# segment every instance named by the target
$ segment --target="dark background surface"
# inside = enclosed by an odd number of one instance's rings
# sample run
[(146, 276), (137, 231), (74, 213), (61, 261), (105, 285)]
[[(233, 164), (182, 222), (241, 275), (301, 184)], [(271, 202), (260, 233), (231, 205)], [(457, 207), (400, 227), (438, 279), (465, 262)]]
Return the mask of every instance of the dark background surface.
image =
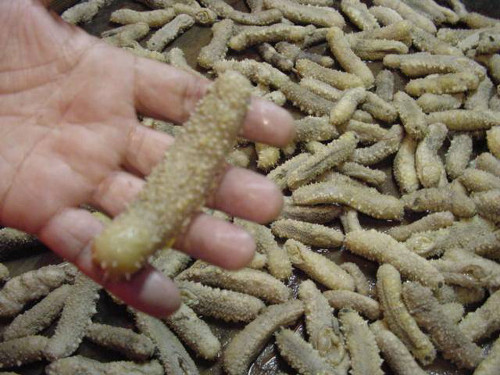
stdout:
[[(183, 50), (189, 63), (196, 68), (196, 59), (200, 49), (210, 41), (211, 35), (210, 28), (195, 25), (166, 49), (178, 47)], [(115, 10), (126, 7), (141, 10), (147, 10), (144, 6), (131, 0), (116, 0), (112, 5), (102, 10), (90, 24), (82, 26), (90, 33), (97, 36), (103, 31), (117, 26), (108, 22), (110, 14)], [(296, 373), (276, 357), (276, 348), (270, 343), (256, 361), (248, 373), (253, 375), (275, 374), (278, 369), (290, 374)], [(132, 327), (132, 323), (123, 309), (114, 305), (103, 292), (98, 308), (99, 313), (93, 320), (105, 323)], [(56, 257), (49, 252), (38, 252), (19, 260), (6, 263), (14, 275), (57, 261)], [(355, 262), (373, 279), (376, 269), (376, 265), (341, 249), (325, 252), (327, 256), (340, 263), (350, 261)], [(465, 0), (464, 3), (469, 11), (476, 11), (492, 17), (500, 18), (500, 1), (476, 0)], [(88, 342), (84, 341), (77, 353), (104, 361), (121, 359), (111, 352), (101, 349)], [(244, 326), (237, 324), (227, 324), (208, 320), (215, 333), (225, 345), (236, 331)], [(426, 369), (430, 375), (463, 375), (473, 373), (459, 370), (442, 359), (438, 359), (433, 366)], [(219, 361), (214, 363), (198, 361), (202, 374), (222, 374)], [(43, 363), (23, 367), (19, 372), (23, 374), (36, 375), (43, 373)], [(386, 227), (387, 223), (382, 223), (362, 216), (361, 220), (364, 227), (374, 227), (381, 228)], [(247, 11), (247, 8), (243, 0), (225, 0), (237, 9)], [(382, 187), (382, 191), (393, 194), (397, 191), (391, 177), (387, 184)], [(291, 288), (296, 291), (298, 283), (303, 276), (299, 271), (294, 276), (289, 283)], [(379, 167), (391, 175), (391, 163), (387, 163)], [(252, 52), (247, 52), (233, 56), (237, 57), (255, 56)], [(376, 72), (381, 68), (380, 64), (369, 64)], [(75, 0), (57, 0), (59, 4), (73, 2)], [(326, 47), (320, 46), (314, 49), (321, 53)], [(398, 81), (400, 85), (404, 83), (404, 78), (399, 77)], [(302, 327), (300, 323), (295, 329), (302, 332)], [(387, 367), (383, 367), (387, 374), (391, 374)], [(445, 1), (438, 1), (444, 5)], [(367, 5), (372, 2), (366, 1)]]

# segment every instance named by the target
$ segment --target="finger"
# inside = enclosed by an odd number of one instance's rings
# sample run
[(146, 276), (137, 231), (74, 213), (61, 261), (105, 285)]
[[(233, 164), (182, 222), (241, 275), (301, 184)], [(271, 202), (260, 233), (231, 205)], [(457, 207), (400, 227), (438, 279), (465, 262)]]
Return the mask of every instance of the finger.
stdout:
[[(283, 203), (282, 193), (270, 180), (254, 172), (234, 167), (229, 167), (223, 176), (217, 189), (212, 196), (207, 199), (207, 206), (216, 209), (223, 211), (230, 215), (261, 223), (266, 223), (278, 216), (281, 211)], [(126, 172), (116, 172), (111, 174), (100, 183), (93, 195), (90, 203), (100, 208), (112, 216), (120, 214), (136, 197), (145, 184), (144, 180)]]
[[(211, 81), (194, 76), (189, 73), (158, 62), (146, 59), (136, 58), (136, 87), (135, 98), (137, 111), (151, 117), (182, 123), (186, 121), (198, 102), (204, 95)], [(251, 140), (258, 142), (267, 143), (278, 146), (284, 146), (291, 142), (295, 134), (293, 119), (287, 111), (267, 101), (254, 98), (244, 123), (242, 135)]]
[(147, 267), (132, 276), (131, 280), (110, 281), (106, 279), (102, 269), (92, 261), (91, 246), (94, 237), (101, 232), (103, 225), (91, 214), (85, 210), (68, 208), (53, 216), (37, 235), (39, 239), (60, 256), (75, 264), (81, 271), (126, 303), (143, 312), (160, 317), (164, 317), (175, 311), (180, 305), (180, 296), (174, 283), (152, 267)]

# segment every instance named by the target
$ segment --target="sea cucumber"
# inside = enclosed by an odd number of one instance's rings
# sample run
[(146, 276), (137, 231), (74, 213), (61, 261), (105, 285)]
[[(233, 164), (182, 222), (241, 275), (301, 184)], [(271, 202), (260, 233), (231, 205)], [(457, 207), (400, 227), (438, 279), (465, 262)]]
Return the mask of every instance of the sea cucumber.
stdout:
[(346, 162), (337, 168), (341, 173), (351, 177), (355, 178), (364, 182), (370, 185), (379, 186), (383, 184), (387, 179), (387, 175), (382, 171), (370, 168), (357, 163), (351, 162)]
[(153, 34), (147, 43), (147, 48), (151, 50), (160, 52), (171, 42), (181, 34), (185, 31), (193, 26), (195, 22), (194, 18), (188, 15), (184, 14), (179, 14), (175, 18)]
[(246, 374), (251, 363), (264, 347), (273, 334), (279, 327), (293, 324), (304, 312), (304, 307), (301, 301), (296, 300), (292, 300), (282, 304), (270, 306), (265, 310), (254, 320), (250, 323), (241, 331), (236, 334), (225, 350), (223, 356), (223, 366), (229, 375), (242, 375)]
[(416, 170), (415, 161), (415, 152), (418, 144), (411, 136), (407, 135), (403, 140), (394, 160), (393, 167), (393, 173), (396, 181), (402, 194), (406, 194), (414, 192), (419, 189), (420, 185)]
[(489, 337), (496, 331), (500, 330), (500, 317), (497, 313), (500, 305), (500, 291), (496, 291), (489, 297), (483, 305), (474, 311), (467, 314), (459, 325), (460, 330), (468, 337), (474, 341)]
[(110, 19), (111, 22), (122, 24), (132, 24), (142, 22), (147, 24), (151, 27), (161, 27), (175, 18), (176, 14), (174, 10), (171, 8), (169, 9), (161, 9), (149, 11), (141, 12), (130, 9), (121, 9), (117, 10), (111, 14)]
[(279, 148), (265, 144), (261, 143), (255, 143), (255, 150), (257, 154), (257, 167), (262, 170), (268, 170), (275, 167), (278, 163), (281, 155)]
[(335, 126), (341, 125), (349, 121), (357, 108), (361, 104), (365, 101), (367, 94), (365, 89), (361, 87), (346, 90), (341, 98), (334, 105), (330, 113), (330, 123)]
[(425, 113), (428, 113), (444, 111), (455, 109), (459, 109), (462, 105), (463, 99), (463, 95), (451, 95), (447, 94), (439, 95), (435, 94), (425, 93), (416, 100), (417, 103), (422, 109)]
[[(209, 88), (208, 92), (184, 126), (184, 131), (165, 155), (163, 160), (148, 177), (148, 181), (135, 202), (130, 205), (125, 213), (118, 216), (95, 240), (93, 246), (93, 259), (111, 276), (123, 276), (137, 271), (151, 254), (164, 244), (166, 239), (170, 240), (190, 222), (186, 219), (204, 203), (204, 198), (214, 187), (213, 178), (223, 165), (225, 157), (230, 151), (238, 134), (250, 101), (251, 85), (245, 78), (233, 71), (224, 74)], [(179, 186), (184, 186), (182, 197), (179, 197)], [(215, 138), (219, 142), (211, 142)]]
[(120, 375), (124, 374), (145, 375), (164, 375), (164, 369), (158, 361), (152, 361), (143, 363), (139, 363), (127, 361), (115, 361), (104, 363), (88, 358), (81, 356), (73, 356), (66, 358), (60, 359), (52, 363), (45, 368), (47, 375), (63, 375), (86, 374), (93, 374)]
[(382, 139), (373, 145), (368, 147), (356, 149), (353, 154), (352, 161), (366, 166), (370, 166), (378, 163), (397, 152), (403, 139), (404, 133), (403, 128), (399, 125), (393, 125)]
[(473, 168), (468, 168), (463, 171), (463, 174), (460, 175), (459, 180), (465, 187), (469, 192), (478, 192), (491, 190), (496, 189), (500, 189), (500, 178), (488, 172)]
[(299, 4), (295, 2), (287, 0), (264, 0), (264, 7), (268, 9), (279, 9), (287, 19), (295, 23), (304, 24), (310, 24), (323, 27), (330, 27), (334, 26), (343, 27), (345, 26), (345, 21), (341, 14), (332, 7), (318, 7)]
[(402, 284), (400, 274), (392, 265), (388, 264), (381, 265), (377, 272), (377, 292), (383, 313), (384, 320), (388, 325), (391, 330), (406, 346), (419, 361), (423, 364), (429, 364), (433, 362), (436, 356), (436, 351), (429, 337), (422, 332), (413, 318), (405, 306), (402, 299)]
[(456, 109), (458, 110), (452, 110), (430, 113), (427, 119), (428, 123), (443, 123), (447, 126), (449, 130), (458, 131), (466, 131), (485, 130), (500, 125), (500, 119), (492, 112), (479, 111)]
[(375, 83), (376, 89), (376, 93), (379, 97), (387, 102), (392, 102), (394, 95), (394, 86), (395, 84), (394, 79), (394, 75), (391, 71), (387, 70), (381, 70), (376, 77)]
[(488, 131), (487, 132), (487, 143), (489, 151), (496, 157), (500, 159), (500, 126), (497, 125), (492, 128)]
[(312, 61), (305, 59), (299, 59), (296, 63), (297, 72), (303, 77), (308, 78), (313, 78), (326, 83), (338, 89), (343, 90), (363, 86), (363, 83), (359, 77), (354, 74), (344, 72), (324, 67)]
[(324, 248), (333, 248), (341, 246), (344, 238), (343, 234), (339, 230), (318, 224), (311, 223), (289, 219), (281, 219), (271, 223), (271, 230), (277, 237), (297, 240), (309, 246)]
[(403, 285), (403, 297), (408, 309), (419, 325), (429, 333), (438, 349), (442, 351), (444, 359), (448, 359), (454, 363), (459, 367), (472, 369), (476, 367), (482, 359), (481, 348), (476, 345), (443, 313), (437, 300), (432, 294), (431, 290), (415, 282), (410, 282)]
[(220, 61), (224, 59), (228, 49), (228, 43), (233, 33), (234, 23), (232, 20), (226, 19), (216, 23), (212, 27), (213, 36), (209, 44), (201, 49), (197, 59), (198, 64), (203, 67), (209, 69), (213, 67), (217, 61)]
[[(334, 102), (338, 101), (342, 96), (344, 92), (334, 87), (329, 84), (314, 78), (309, 78), (308, 77), (300, 79), (299, 85), (309, 90), (327, 100)], [(329, 125), (330, 127), (334, 128), (333, 126)]]
[(295, 121), (296, 138), (294, 139), (299, 142), (322, 141), (329, 141), (333, 139), (338, 138), (339, 134), (337, 129), (329, 123), (329, 118), (325, 116), (326, 117), (318, 117), (308, 116)]
[(427, 93), (436, 94), (455, 94), (478, 89), (479, 83), (479, 78), (472, 72), (460, 72), (458, 73), (451, 73), (423, 78), (411, 80), (405, 87), (405, 91), (412, 96), (420, 96)]
[(494, 375), (500, 373), (500, 337), (494, 343), (491, 348), (486, 358), (479, 364), (474, 373), (474, 375)]
[(272, 43), (281, 41), (302, 42), (307, 34), (307, 30), (305, 27), (282, 24), (276, 24), (269, 26), (253, 27), (245, 29), (230, 38), (228, 45), (231, 48), (237, 51), (241, 51), (254, 45), (264, 43)]
[(15, 229), (13, 228), (5, 227), (0, 230), (0, 260), (3, 260), (7, 258), (16, 253), (19, 253), (25, 250), (37, 247), (39, 243), (35, 236)]
[(170, 278), (174, 277), (186, 268), (191, 261), (191, 257), (179, 251), (171, 249), (166, 248), (160, 250), (154, 254), (150, 260), (150, 264), (165, 275), (166, 277)]
[(340, 7), (343, 13), (347, 15), (351, 22), (361, 30), (371, 30), (376, 29), (380, 27), (376, 19), (368, 10), (366, 4), (362, 3), (358, 0), (341, 0)]
[(500, 189), (499, 189), (476, 193), (471, 196), (476, 206), (478, 213), (482, 216), (486, 218), (491, 220), (496, 223), (500, 223)]
[(8, 368), (16, 366), (20, 366), (42, 360), (46, 344), (47, 346), (48, 338), (41, 336), (29, 336), (25, 337), (19, 338), (0, 343), (0, 368)]
[(400, 22), (404, 20), (399, 13), (392, 9), (384, 6), (373, 6), (369, 8), (369, 12), (375, 17), (380, 24), (386, 26)]
[(212, 10), (221, 18), (231, 19), (239, 24), (252, 25), (268, 25), (280, 22), (283, 16), (279, 10), (274, 9), (249, 13), (243, 12), (236, 10), (229, 4), (220, 0), (201, 0), (200, 2), (206, 7)]
[(324, 224), (330, 222), (341, 215), (343, 209), (339, 206), (331, 205), (325, 205), (303, 206), (294, 204), (291, 197), (285, 197), (284, 200), (285, 201), (283, 209), (280, 215), (279, 219), (290, 219), (311, 222), (309, 223)]
[[(365, 275), (358, 265), (354, 263), (350, 262), (346, 262), (341, 265), (341, 268), (347, 272), (353, 279), (355, 284), (355, 291), (360, 294), (366, 296), (371, 297), (373, 293), (370, 283)], [(357, 213), (357, 212), (349, 208), (348, 212), (352, 212)], [(352, 231), (349, 230), (345, 232)]]
[(274, 66), (284, 72), (290, 72), (294, 67), (294, 62), (285, 56), (280, 53), (272, 46), (268, 43), (263, 43), (259, 45), (258, 44), (257, 49), (263, 60)]
[(454, 222), (455, 219), (453, 213), (444, 211), (446, 212), (431, 213), (419, 220), (415, 221), (412, 224), (396, 226), (388, 230), (387, 233), (397, 240), (401, 242), (405, 241), (414, 234), (428, 231), (432, 231), (451, 226)]
[(463, 56), (462, 52), (459, 48), (452, 46), (445, 42), (437, 38), (431, 33), (427, 32), (427, 31), (417, 27), (414, 27), (411, 32), (412, 36), (413, 44), (417, 49), (423, 52), (428, 52), (437, 55)]
[(445, 169), (444, 165), (438, 153), (444, 142), (448, 133), (447, 127), (443, 124), (431, 124), (427, 129), (425, 137), (420, 142), (417, 147), (415, 155), (415, 162), (417, 174), (420, 182), (425, 188), (443, 186), (447, 184)]
[(328, 300), (328, 302), (333, 308), (338, 309), (347, 308), (352, 309), (371, 320), (375, 320), (379, 318), (381, 310), (378, 302), (371, 298), (357, 293), (345, 290), (331, 290), (323, 293), (324, 297)]
[(375, 119), (391, 124), (397, 121), (398, 117), (398, 111), (392, 103), (388, 102), (381, 98), (377, 95), (371, 92), (367, 92), (366, 99), (364, 103), (362, 104), (361, 109), (371, 114)]
[(415, 140), (419, 140), (424, 138), (427, 127), (427, 122), (425, 114), (413, 98), (401, 91), (398, 91), (394, 96), (394, 103), (399, 113), (403, 125), (407, 133)]
[(348, 233), (345, 240), (345, 245), (351, 252), (382, 264), (387, 263), (392, 265), (404, 276), (412, 280), (417, 280), (434, 289), (439, 287), (444, 284), (444, 279), (440, 272), (428, 261), (412, 252), (400, 243), (387, 234), (373, 230), (359, 231)]
[(432, 21), (426, 17), (420, 14), (404, 3), (399, 0), (373, 0), (374, 5), (387, 7), (397, 12), (404, 19), (410, 21), (420, 28), (430, 33), (435, 34), (437, 30), (436, 27)]
[(495, 175), (495, 176), (500, 177), (500, 160), (494, 156), (490, 153), (485, 153), (480, 154), (477, 158), (476, 157), (475, 164), (476, 168), (480, 169)]
[(310, 60), (324, 67), (329, 68), (333, 67), (335, 63), (333, 59), (329, 57), (314, 53), (305, 51), (298, 46), (294, 44), (286, 42), (280, 42), (275, 45), (276, 50), (291, 60), (295, 63), (298, 59), (305, 59)]

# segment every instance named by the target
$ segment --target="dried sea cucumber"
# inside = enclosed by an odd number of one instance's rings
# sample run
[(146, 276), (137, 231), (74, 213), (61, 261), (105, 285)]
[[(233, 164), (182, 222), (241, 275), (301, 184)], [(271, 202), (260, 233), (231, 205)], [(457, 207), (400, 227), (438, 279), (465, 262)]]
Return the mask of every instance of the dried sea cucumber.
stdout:
[(444, 284), (444, 279), (440, 272), (428, 261), (412, 252), (400, 243), (387, 234), (373, 230), (359, 231), (348, 233), (345, 240), (345, 245), (347, 249), (358, 255), (379, 263), (388, 263), (394, 266), (405, 277), (412, 280), (417, 280), (430, 287), (435, 289)]
[(313, 348), (311, 344), (307, 342), (301, 337), (293, 331), (288, 329), (280, 329), (275, 335), (277, 347), (280, 353), (290, 365), (292, 367), (297, 370), (299, 374), (305, 375), (326, 374), (335, 374), (336, 372), (334, 368), (323, 358), (322, 358), (317, 350)]
[(343, 90), (363, 86), (363, 83), (359, 77), (354, 74), (344, 72), (332, 69), (326, 68), (308, 59), (298, 59), (295, 67), (297, 71), (302, 77), (309, 78), (313, 78), (328, 84), (338, 89)]
[(357, 293), (345, 290), (333, 290), (322, 293), (332, 307), (336, 309), (348, 308), (356, 311), (371, 320), (375, 320), (379, 318), (381, 312), (379, 303), (370, 297)]
[(298, 294), (299, 298), (304, 304), (306, 330), (308, 335), (308, 340), (311, 344), (328, 363), (334, 366), (340, 365), (348, 356), (346, 352), (341, 334), (338, 326), (338, 322), (332, 314), (332, 310), (327, 300), (311, 280), (307, 280), (300, 283)]
[(305, 51), (298, 46), (294, 44), (286, 42), (278, 42), (275, 46), (278, 52), (279, 52), (294, 62), (294, 63), (300, 59), (305, 59), (310, 60), (324, 67), (329, 68), (333, 67), (335, 63), (333, 59), (329, 57), (314, 53)]
[(281, 154), (279, 148), (271, 146), (261, 143), (255, 143), (255, 150), (257, 154), (257, 168), (264, 170), (268, 170), (274, 167), (278, 164)]
[[(347, 272), (353, 279), (355, 284), (355, 291), (360, 294), (366, 296), (371, 297), (373, 294), (372, 287), (366, 276), (357, 264), (350, 262), (346, 262), (341, 265), (341, 268)], [(356, 213), (358, 212), (349, 208), (348, 212), (352, 212)]]
[(471, 136), (467, 134), (455, 134), (452, 139), (450, 146), (446, 154), (446, 171), (448, 175), (451, 179), (455, 179), (462, 175), (466, 169), (471, 157), (473, 150), (473, 145)]
[(295, 121), (296, 138), (294, 139), (299, 142), (322, 141), (329, 141), (333, 139), (338, 138), (339, 134), (337, 129), (329, 123), (329, 118), (325, 116), (323, 117), (318, 117), (308, 116)]
[(277, 279), (263, 271), (246, 268), (236, 271), (229, 271), (206, 263), (198, 260), (194, 265), (179, 275), (178, 280), (189, 280), (216, 287), (228, 289), (254, 296), (263, 300), (269, 303), (282, 303), (286, 301), (290, 298), (290, 291), (287, 286)]
[[(93, 257), (110, 276), (121, 276), (135, 272), (141, 268), (147, 257), (164, 244), (166, 239), (171, 242), (173, 237), (189, 223), (188, 217), (202, 205), (205, 197), (215, 186), (212, 180), (223, 165), (225, 156), (229, 153), (237, 136), (250, 101), (251, 85), (245, 78), (234, 72), (229, 72), (222, 75), (210, 88), (184, 127), (184, 131), (176, 140), (175, 145), (170, 148), (162, 161), (149, 176), (146, 186), (124, 214), (118, 216), (95, 240), (93, 246)], [(182, 200), (178, 197), (179, 186), (185, 186)], [(209, 139), (218, 139), (216, 148)], [(168, 189), (164, 186), (168, 180)], [(180, 207), (173, 211), (171, 207)], [(234, 87), (239, 87), (235, 92)], [(223, 110), (217, 110), (220, 106)]]
[(235, 10), (232, 6), (225, 2), (220, 0), (201, 0), (200, 2), (205, 6), (215, 12), (219, 17), (232, 20), (240, 24), (251, 25), (269, 25), (281, 22), (283, 15), (279, 10), (274, 9), (268, 10), (264, 10), (248, 13)]
[(185, 304), (181, 304), (181, 306), (175, 313), (164, 319), (165, 323), (178, 335), (180, 339), (198, 355), (203, 358), (209, 360), (214, 360), (219, 354), (221, 350), (221, 344), (219, 340), (212, 332), (208, 324), (198, 317), (196, 313), (189, 307)]
[(445, 94), (441, 95), (426, 93), (419, 97), (416, 101), (425, 113), (428, 113), (444, 111), (455, 109), (459, 109), (462, 105), (463, 95), (455, 95)]
[(415, 100), (405, 93), (400, 91), (394, 95), (394, 103), (399, 113), (399, 115), (406, 131), (414, 140), (419, 140), (424, 138), (427, 127), (427, 122), (425, 114), (415, 101)]
[(33, 248), (39, 245), (39, 243), (35, 236), (15, 229), (13, 228), (5, 227), (0, 230), (0, 260), (3, 260), (18, 252), (21, 252), (28, 249)]
[(0, 343), (0, 368), (8, 368), (16, 366), (20, 366), (42, 360), (43, 358), (45, 346), (47, 345), (48, 339), (42, 336), (29, 336), (6, 341)]
[(246, 374), (251, 363), (263, 348), (276, 330), (280, 327), (290, 325), (296, 322), (300, 316), (304, 313), (304, 307), (301, 301), (295, 300), (291, 300), (283, 304), (274, 305), (270, 306), (265, 310), (254, 320), (246, 326), (243, 330), (236, 334), (225, 350), (223, 356), (223, 366), (229, 375), (242, 375)]
[(478, 213), (482, 216), (493, 221), (493, 222), (498, 223), (500, 222), (500, 189), (492, 190), (476, 193), (471, 196), (476, 206)]
[(265, 306), (261, 300), (255, 297), (245, 294), (228, 290), (223, 290), (203, 285), (199, 283), (187, 281), (178, 281), (177, 285), (180, 289), (183, 302), (194, 310), (198, 314), (213, 317), (228, 322), (248, 322), (254, 319)]
[(334, 105), (330, 113), (330, 123), (335, 126), (339, 126), (349, 121), (352, 117), (356, 109), (366, 100), (367, 94), (366, 90), (361, 87), (345, 90), (342, 96)]
[(400, 220), (403, 215), (403, 205), (400, 200), (392, 196), (380, 194), (376, 189), (363, 186), (352, 186), (354, 185), (338, 182), (323, 182), (302, 187), (296, 190), (292, 196), (294, 203), (301, 205), (328, 204), (340, 204), (347, 205), (363, 213), (376, 218), (390, 220)]
[(13, 278), (6, 283), (0, 291), (0, 317), (11, 317), (21, 312), (24, 306), (29, 302), (45, 296), (54, 289), (56, 289), (68, 280), (68, 275), (64, 268), (56, 265), (51, 265), (40, 268), (36, 270), (30, 271)]
[(299, 85), (304, 87), (307, 89), (329, 101), (335, 102), (341, 98), (344, 92), (334, 87), (329, 84), (314, 78), (306, 78), (308, 77), (300, 79)]
[(500, 126), (496, 126), (492, 127), (488, 132), (487, 130), (487, 143), (489, 151), (495, 156), (495, 157), (500, 158)]
[(294, 62), (285, 56), (280, 53), (272, 46), (268, 43), (263, 43), (256, 47), (263, 60), (274, 66), (284, 72), (290, 72), (294, 67)]
[(490, 153), (484, 153), (480, 154), (475, 161), (475, 167), (495, 175), (495, 176), (500, 177), (500, 160), (494, 156)]
[(388, 26), (405, 20), (399, 14), (399, 13), (392, 9), (384, 6), (373, 6), (369, 8), (369, 12), (376, 18), (380, 25)]
[(152, 341), (156, 348), (158, 358), (162, 365), (165, 372), (169, 374), (178, 375), (192, 374), (194, 375), (199, 374), (197, 367), (192, 359), (175, 335), (171, 332), (163, 322), (157, 319), (140, 312), (134, 312), (135, 321), (140, 332), (147, 336)]
[(303, 206), (294, 204), (291, 197), (285, 197), (284, 200), (285, 201), (283, 209), (280, 215), (279, 219), (290, 219), (304, 221), (312, 223), (321, 224), (329, 223), (341, 215), (342, 211), (341, 207), (333, 205), (325, 205)]
[(418, 144), (411, 136), (407, 135), (403, 140), (394, 160), (393, 167), (393, 173), (396, 181), (402, 194), (406, 194), (414, 192), (419, 189), (420, 184), (416, 170), (415, 161), (415, 153)]
[(352, 161), (366, 166), (370, 166), (378, 163), (397, 152), (403, 139), (404, 133), (403, 128), (399, 125), (393, 125), (382, 139), (373, 145), (368, 147), (356, 149), (353, 154)]
[(496, 189), (500, 189), (500, 178), (488, 172), (473, 168), (468, 168), (464, 170), (462, 175), (458, 178), (459, 180), (469, 192), (478, 192), (491, 190)]
[(62, 285), (47, 295), (44, 299), (22, 314), (18, 315), (7, 327), (3, 333), (4, 340), (11, 340), (13, 339), (37, 334), (50, 325), (59, 315), (72, 288), (70, 285)]
[(418, 27), (414, 27), (411, 32), (412, 36), (413, 44), (418, 50), (431, 53), (436, 55), (464, 56), (462, 52), (459, 48), (452, 46), (445, 42), (437, 38), (431, 33)]
[(147, 43), (147, 48), (151, 50), (160, 52), (171, 42), (181, 34), (185, 31), (193, 26), (195, 22), (194, 18), (186, 14), (178, 14), (175, 18), (153, 34)]
[(306, 27), (282, 24), (277, 24), (269, 26), (255, 27), (248, 28), (241, 31), (229, 39), (229, 47), (237, 51), (241, 51), (254, 45), (265, 43), (272, 43), (282, 41), (299, 42), (303, 41), (308, 31)]
[(447, 184), (445, 169), (444, 165), (438, 153), (444, 142), (448, 133), (447, 127), (443, 124), (438, 123), (430, 125), (427, 129), (425, 137), (422, 139), (417, 147), (415, 155), (416, 169), (420, 182), (425, 188), (444, 186)]
[(391, 264), (384, 264), (377, 270), (377, 292), (383, 313), (384, 320), (388, 325), (390, 329), (406, 346), (411, 351), (415, 358), (425, 365), (433, 362), (436, 356), (436, 351), (429, 337), (421, 331), (416, 322), (407, 309), (402, 299), (402, 284), (400, 274)]
[(323, 248), (333, 248), (341, 246), (344, 238), (343, 234), (339, 230), (318, 224), (311, 223), (289, 219), (281, 219), (271, 223), (271, 230), (277, 237), (297, 240), (309, 246), (313, 246)]
[(91, 319), (97, 311), (96, 306), (99, 295), (100, 286), (83, 274), (79, 274), (71, 290), (70, 294), (66, 300), (54, 334), (49, 340), (44, 351), (46, 358), (52, 361), (58, 359), (69, 356), (77, 350), (87, 330), (91, 323)]
[(371, 88), (375, 82), (375, 78), (373, 74), (366, 64), (354, 53), (349, 44), (349, 43), (341, 29), (337, 27), (332, 27), (328, 32), (326, 37), (330, 49), (334, 57), (345, 70), (346, 72), (354, 74), (360, 78), (366, 88)]
[(427, 93), (436, 94), (456, 94), (477, 89), (479, 85), (479, 78), (472, 72), (461, 72), (457, 73), (451, 73), (423, 78), (411, 80), (405, 87), (405, 91), (409, 94), (416, 97), (421, 96)]
[(486, 111), (479, 111), (456, 109), (458, 110), (451, 110), (439, 112), (435, 112), (428, 115), (428, 123), (443, 123), (447, 126), (449, 130), (458, 131), (466, 131), (485, 130), (500, 125), (500, 119), (492, 112)]
[(403, 297), (408, 309), (419, 325), (429, 333), (437, 347), (442, 353), (444, 358), (448, 359), (454, 363), (459, 367), (473, 369), (478, 365), (482, 358), (481, 348), (476, 345), (443, 313), (437, 300), (432, 294), (431, 290), (415, 282), (410, 282), (403, 285)]
[(387, 7), (397, 12), (402, 18), (412, 22), (418, 27), (423, 29), (434, 35), (437, 31), (436, 27), (432, 21), (426, 17), (420, 14), (404, 3), (400, 0), (374, 0), (374, 5)]
[(171, 249), (166, 248), (160, 250), (153, 255), (149, 261), (151, 265), (161, 272), (167, 277), (172, 278), (174, 277), (186, 268), (192, 260), (190, 256), (179, 251)]
[(362, 181), (370, 185), (380, 186), (386, 181), (387, 175), (382, 171), (370, 168), (357, 163), (351, 162), (346, 162), (338, 167), (339, 172), (348, 176)]
[(340, 4), (340, 8), (345, 15), (353, 22), (355, 26), (362, 30), (371, 30), (376, 29), (380, 27), (375, 17), (370, 13), (366, 4), (362, 3), (358, 0), (342, 0)]
[(391, 124), (397, 121), (398, 117), (398, 112), (395, 106), (391, 103), (384, 100), (377, 95), (371, 92), (367, 92), (366, 99), (361, 108), (365, 111), (372, 115), (375, 119)]
[(432, 213), (410, 224), (406, 225), (395, 226), (387, 231), (387, 233), (397, 240), (402, 242), (407, 240), (411, 236), (416, 233), (419, 233), (428, 231), (432, 231), (451, 226), (454, 222), (455, 219), (453, 213), (445, 211), (446, 212), (442, 212)]
[(52, 363), (45, 368), (47, 375), (63, 375), (86, 374), (94, 374), (119, 375), (123, 374), (144, 375), (163, 375), (164, 371), (161, 365), (158, 361), (152, 361), (143, 363), (139, 363), (126, 361), (116, 361), (104, 363), (89, 358), (83, 357), (78, 355), (66, 358), (60, 359)]
[(341, 329), (344, 335), (346, 341), (346, 345), (351, 358), (352, 375), (381, 375), (384, 373), (381, 368), (382, 360), (379, 354), (379, 350), (375, 341), (375, 337), (369, 328), (367, 322), (355, 311), (347, 309), (342, 309), (339, 313), (339, 318), (341, 325)]
[(175, 18), (176, 14), (174, 10), (170, 8), (171, 9), (161, 9), (149, 11), (141, 12), (130, 9), (121, 9), (117, 10), (111, 14), (110, 19), (111, 22), (122, 24), (132, 24), (142, 22), (147, 24), (151, 27), (161, 27)]
[(311, 278), (331, 289), (343, 289), (353, 291), (354, 289), (354, 282), (350, 275), (332, 261), (320, 254), (313, 251), (303, 244), (295, 240), (288, 240), (284, 246), (289, 255), (293, 265), (306, 273)]
[(196, 23), (203, 25), (212, 25), (217, 19), (217, 14), (210, 9), (197, 6), (192, 6), (187, 4), (181, 3), (176, 3), (173, 8), (176, 14), (176, 15), (185, 14), (190, 16), (194, 19)]
[(264, 0), (264, 7), (268, 9), (279, 9), (287, 19), (295, 23), (304, 24), (310, 24), (322, 27), (328, 27), (337, 26), (343, 28), (345, 25), (345, 21), (341, 14), (332, 7), (317, 7), (299, 4), (289, 0)]

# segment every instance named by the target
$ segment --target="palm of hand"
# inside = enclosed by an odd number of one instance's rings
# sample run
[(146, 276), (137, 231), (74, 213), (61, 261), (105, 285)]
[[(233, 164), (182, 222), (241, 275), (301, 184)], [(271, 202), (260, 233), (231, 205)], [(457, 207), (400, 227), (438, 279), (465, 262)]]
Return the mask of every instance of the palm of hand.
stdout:
[[(75, 263), (86, 273), (104, 284), (100, 271), (92, 264), (89, 253), (89, 244), (102, 227), (87, 211), (76, 208), (83, 203), (90, 203), (114, 215), (118, 214), (140, 189), (144, 183), (142, 179), (161, 158), (164, 151), (173, 140), (167, 136), (142, 127), (137, 120), (136, 109), (145, 114), (183, 122), (205, 90), (207, 83), (187, 74), (154, 62), (139, 60), (120, 50), (108, 46), (48, 14), (36, 0), (0, 3), (0, 25), (8, 31), (0, 34), (0, 84), (0, 217), (3, 224), (34, 233), (52, 249)], [(254, 245), (245, 233), (231, 225), (200, 214), (194, 220), (178, 247), (191, 254), (227, 267), (239, 267), (247, 261)], [(275, 188), (249, 172), (233, 168), (228, 170), (217, 192), (210, 202), (212, 206), (252, 220), (265, 221), (274, 216), (282, 203)], [(148, 312), (163, 314), (175, 307), (178, 301), (174, 287), (154, 270), (147, 269), (129, 282), (107, 283), (107, 287), (123, 299)], [(247, 118), (246, 135), (260, 141), (285, 143), (292, 133), (286, 115), (276, 111), (265, 118), (268, 105), (254, 102), (256, 116)], [(238, 254), (231, 259), (224, 256), (235, 247), (227, 244), (231, 241), (241, 246)], [(281, 129), (268, 129), (269, 118), (286, 123)], [(170, 302), (156, 301), (158, 292), (171, 295)], [(264, 199), (271, 203), (262, 209), (256, 209), (256, 204)], [(248, 203), (240, 203), (245, 196)]]

